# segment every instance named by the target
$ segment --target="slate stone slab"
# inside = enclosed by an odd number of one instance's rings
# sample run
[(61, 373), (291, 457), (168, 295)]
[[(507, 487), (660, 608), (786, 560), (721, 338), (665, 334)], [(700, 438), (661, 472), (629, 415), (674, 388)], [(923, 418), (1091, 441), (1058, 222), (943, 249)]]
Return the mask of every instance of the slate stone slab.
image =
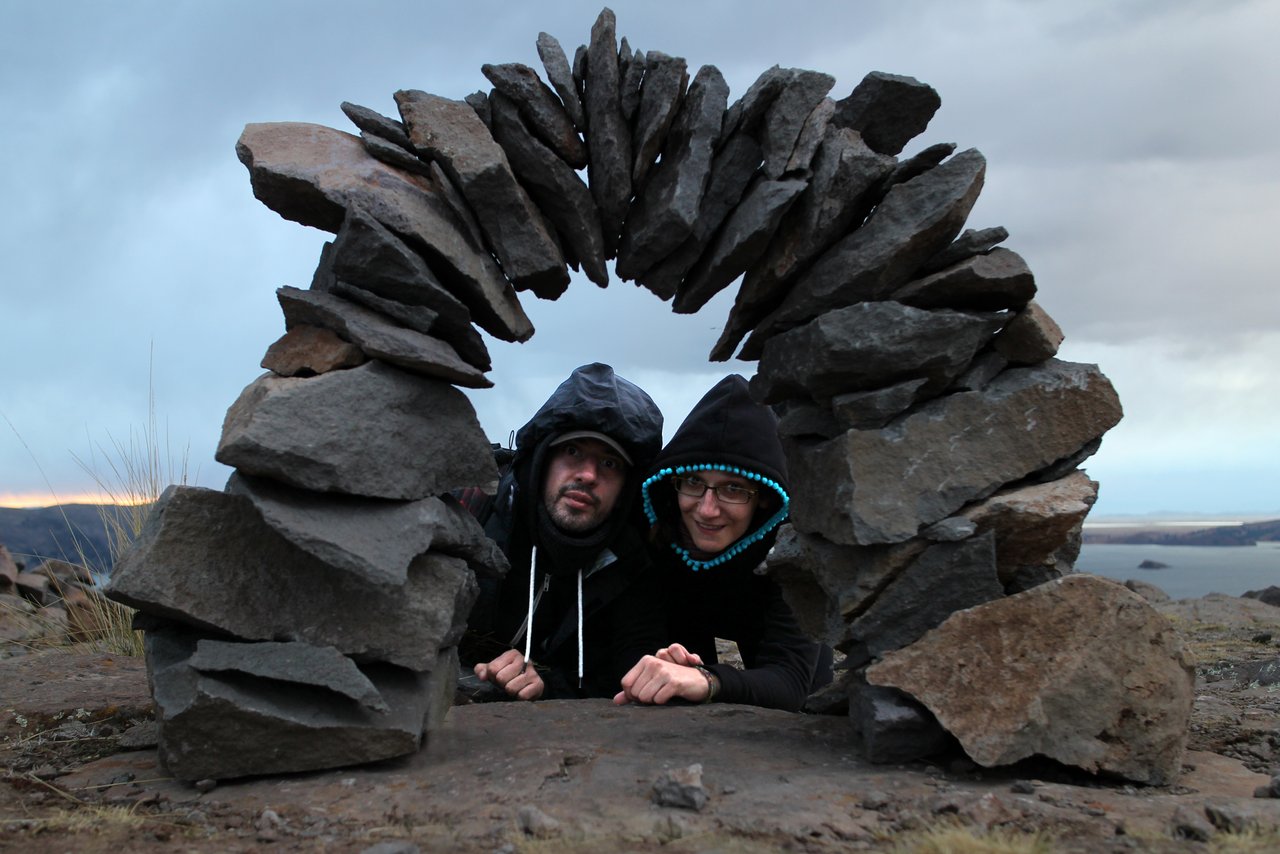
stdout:
[[(389, 316), (406, 326), (449, 342), (467, 362), (485, 372), (490, 369), (490, 357), (483, 340), (471, 323), (471, 314), (466, 305), (446, 288), (420, 255), (393, 233), (359, 207), (349, 209), (335, 240), (326, 247), (312, 283), (312, 290), (331, 291)], [(417, 308), (428, 309), (432, 317), (426, 315)]]
[(872, 149), (883, 154), (898, 155), (910, 140), (925, 130), (941, 103), (940, 98), (933, 88), (913, 78), (881, 72), (870, 72), (847, 97), (838, 102), (833, 124), (859, 131)]
[(650, 51), (646, 56), (646, 72), (639, 92), (640, 98), (633, 126), (632, 149), (634, 157), (632, 184), (638, 193), (644, 186), (652, 166), (663, 149), (667, 134), (682, 102), (688, 82), (687, 64), (684, 58), (670, 56), (658, 51)]
[(813, 162), (809, 186), (784, 217), (764, 254), (747, 270), (724, 329), (711, 354), (712, 361), (728, 360), (744, 335), (780, 303), (786, 292), (785, 287), (802, 269), (861, 223), (879, 198), (877, 187), (893, 167), (892, 158), (871, 151), (856, 132), (845, 129), (829, 128)]
[(600, 214), (601, 226), (607, 258), (614, 257), (632, 194), (631, 177), (632, 157), (630, 131), (620, 111), (620, 81), (616, 35), (616, 20), (613, 11), (605, 7), (592, 27), (590, 43), (585, 53), (583, 67), (584, 110), (587, 122), (588, 182)]
[(431, 497), (405, 503), (296, 489), (286, 485), (236, 472), (229, 479), (225, 492), (248, 497), (268, 525), (300, 549), (328, 565), (351, 572), (372, 585), (394, 588), (404, 586), (409, 566), (416, 557), (430, 550), (464, 559), (475, 574), (492, 577), (504, 575), (508, 564), (502, 552), (484, 533), (478, 522), (453, 497)]
[(761, 74), (744, 93), (725, 113), (720, 140), (721, 146), (735, 134), (756, 135), (763, 118), (774, 100), (791, 79), (793, 69), (782, 69), (779, 65), (774, 65)]
[(691, 234), (710, 175), (715, 143), (719, 136), (729, 88), (715, 66), (703, 66), (694, 77), (668, 134), (661, 160), (632, 206), (619, 246), (615, 272), (624, 279), (634, 279), (681, 245)]
[(913, 379), (925, 379), (927, 383), (915, 392), (925, 397), (945, 390), (1008, 320), (1001, 314), (956, 312), (946, 309), (928, 311), (890, 301), (859, 303), (824, 314), (812, 321), (768, 340), (756, 374), (751, 381), (752, 396), (761, 403), (773, 403), (787, 398), (807, 396), (820, 401), (845, 393), (880, 389)]
[(996, 246), (1008, 238), (1009, 233), (1003, 226), (981, 229), (967, 229), (951, 244), (924, 263), (918, 272), (922, 275), (927, 275), (944, 269), (975, 255), (988, 253)]
[(975, 524), (979, 531), (993, 531), (996, 538), (996, 554), (998, 575), (1002, 584), (1010, 585), (1015, 574), (1023, 567), (1053, 563), (1055, 554), (1072, 539), (1097, 499), (1099, 484), (1080, 471), (1075, 471), (1060, 479), (1042, 484), (1021, 485), (999, 490), (990, 497), (961, 509), (959, 515)]
[(1061, 328), (1035, 301), (1031, 301), (1014, 317), (995, 341), (995, 351), (1014, 365), (1035, 364), (1054, 357), (1064, 337)]
[(413, 148), (402, 122), (385, 116), (371, 109), (345, 101), (340, 104), (341, 110), (362, 132), (376, 136), (391, 143), (404, 150), (412, 152)]
[(758, 180), (747, 192), (718, 233), (710, 248), (679, 287), (673, 302), (673, 310), (678, 313), (695, 313), (713, 297), (741, 276), (764, 250), (785, 213), (807, 187), (807, 181), (800, 179)]
[(684, 279), (703, 255), (717, 231), (738, 204), (758, 169), (762, 152), (759, 144), (753, 137), (744, 134), (732, 137), (716, 154), (712, 162), (711, 173), (689, 236), (677, 249), (648, 270), (638, 275), (636, 281), (664, 300), (671, 299)]
[(902, 541), (967, 504), (1081, 449), (1119, 422), (1122, 412), (1114, 388), (1095, 366), (1051, 360), (1035, 367), (1008, 369), (982, 391), (953, 394), (931, 401), (880, 430), (851, 430), (835, 440), (816, 444), (785, 440), (792, 486), (791, 523), (799, 530), (851, 545)]
[(955, 612), (1003, 597), (1004, 591), (996, 576), (994, 534), (988, 532), (957, 543), (932, 544), (894, 578), (865, 611), (850, 623), (847, 632), (849, 639), (839, 647), (846, 653), (848, 666), (857, 668), (889, 651), (907, 646), (944, 621)]
[(429, 165), (425, 163), (413, 152), (400, 147), (378, 136), (362, 132), (361, 140), (369, 154), (379, 160), (389, 165), (411, 173), (427, 176), (431, 175)]
[(474, 111), (468, 104), (417, 90), (400, 90), (394, 95), (415, 150), (440, 165), (460, 191), (481, 226), (488, 245), (502, 266), (502, 271), (518, 290), (531, 290), (540, 297), (553, 299), (565, 290), (570, 279), (557, 243), (545, 227), (541, 214), (517, 182), (504, 153)]
[(309, 325), (298, 325), (291, 329), (269, 347), (260, 366), (280, 376), (310, 376), (340, 369), (354, 367), (368, 361), (368, 356), (358, 347), (340, 338), (331, 330)]
[(144, 612), (200, 629), (222, 632), (247, 640), (304, 642), (319, 646), (330, 646), (359, 661), (383, 661), (422, 671), (434, 667), (437, 650), (457, 643), (479, 588), (464, 560), (433, 552), (418, 556), (413, 562), (400, 588), (373, 585), (355, 573), (330, 566), (299, 549), (266, 524), (248, 497), (192, 487), (170, 487), (158, 500), (134, 546), (118, 561), (106, 590), (108, 597)]
[(805, 635), (835, 648), (850, 642), (849, 623), (872, 606), (888, 585), (926, 549), (926, 544), (917, 540), (895, 545), (851, 546), (832, 543), (819, 536), (800, 532), (791, 525), (783, 525), (767, 560), (765, 572), (779, 584)]
[(329, 329), (355, 344), (367, 354), (420, 375), (471, 388), (488, 388), (494, 385), (483, 373), (460, 358), (454, 348), (444, 341), (394, 323), (375, 311), (336, 295), (320, 291), (283, 287), (276, 290), (286, 321), (286, 329), (302, 324)]
[(452, 649), (440, 653), (430, 672), (419, 672), (383, 665), (366, 665), (363, 672), (388, 703), (388, 713), (373, 712), (351, 701), (331, 702), (332, 693), (300, 687), (282, 691), (280, 682), (241, 676), (229, 678), (199, 672), (188, 664), (194, 637), (183, 631), (147, 632), (146, 653), (159, 722), (159, 752), (162, 766), (178, 779), (190, 781), (288, 773), (354, 765), (410, 754), (421, 748), (424, 722), (443, 699), (451, 695), (456, 678), (456, 655)]
[(358, 137), (318, 125), (299, 123), (248, 124), (237, 143), (237, 155), (249, 170), (255, 197), (286, 218), (335, 233), (340, 229), (347, 209), (358, 206), (427, 255), (449, 289), (468, 306), (477, 323), (497, 338), (509, 341), (526, 341), (534, 331), (514, 292), (491, 257), (473, 243), (444, 197), (441, 189), (426, 178), (396, 169), (370, 157)]
[(766, 317), (757, 327), (742, 349), (741, 358), (758, 358), (764, 342), (773, 335), (800, 324), (825, 312), (861, 301), (883, 299), (911, 278), (920, 265), (947, 245), (958, 235), (981, 189), (985, 172), (985, 158), (972, 148), (918, 178), (892, 188), (865, 224), (827, 250), (795, 283), (779, 307)]
[(769, 179), (777, 179), (786, 173), (802, 130), (813, 111), (822, 101), (835, 82), (831, 75), (802, 69), (787, 69), (788, 80), (769, 105), (764, 117), (761, 132), (761, 140), (764, 153), (763, 172)]
[(1036, 291), (1034, 276), (1023, 258), (1010, 250), (998, 248), (986, 254), (972, 256), (940, 271), (909, 282), (893, 294), (893, 300), (921, 308), (946, 308), (991, 311), (1007, 310), (1020, 311), (1030, 302)]
[(227, 412), (216, 459), (243, 471), (308, 489), (394, 499), (415, 500), (468, 486), (488, 486), (497, 480), (490, 448), (469, 401), (459, 390), (441, 381), (420, 377), (375, 361), (358, 367), (310, 378), (288, 378), (265, 375), (248, 386)]
[(833, 397), (830, 402), (832, 413), (841, 430), (854, 429), (879, 429), (926, 396), (923, 391), (928, 382), (927, 378), (917, 378), (873, 390), (840, 394)]
[(464, 101), (475, 111), (477, 115), (487, 128), (492, 129), (492, 116), (488, 94), (482, 91), (477, 91), (464, 97)]
[(195, 653), (188, 659), (188, 666), (204, 674), (237, 673), (260, 678), (324, 689), (346, 697), (375, 712), (389, 712), (389, 708), (372, 682), (361, 672), (354, 662), (332, 647), (322, 647), (300, 642), (272, 642), (238, 643), (205, 638), (197, 641)]
[(909, 158), (898, 163), (884, 182), (883, 189), (886, 193), (892, 187), (910, 180), (926, 172), (935, 167), (952, 155), (957, 147), (956, 143), (939, 143), (928, 147)]
[(484, 64), (480, 69), (497, 90), (514, 103), (535, 135), (561, 159), (576, 170), (586, 167), (588, 161), (586, 147), (578, 133), (573, 121), (555, 93), (539, 79), (536, 72), (528, 66), (518, 63)]
[(785, 165), (784, 173), (808, 172), (814, 157), (824, 138), (826, 130), (834, 113), (835, 103), (829, 98), (822, 98), (805, 120), (790, 157)]
[(1177, 630), (1146, 601), (1116, 582), (1078, 573), (956, 614), (912, 646), (886, 655), (883, 661), (867, 669), (868, 682), (901, 689), (923, 703), (957, 739), (972, 760), (985, 767), (1006, 765), (1037, 754), (1093, 773), (1112, 774), (1147, 785), (1168, 785), (1179, 779), (1194, 698), (1195, 669)]
[(604, 245), (597, 208), (590, 190), (574, 170), (533, 136), (522, 121), (514, 104), (499, 93), (492, 98), (493, 136), (505, 151), (516, 176), (578, 260), (588, 278), (602, 287), (608, 284)]
[(579, 131), (585, 131), (586, 123), (578, 85), (574, 80), (566, 55), (559, 41), (547, 33), (540, 31), (536, 44), (538, 54), (543, 63), (547, 78), (559, 97), (564, 108)]
[(955, 741), (927, 709), (908, 695), (895, 689), (869, 684), (859, 676), (850, 690), (849, 715), (860, 755), (869, 762), (880, 764), (895, 764), (911, 762), (935, 755), (955, 745)]
[(639, 107), (642, 81), (646, 73), (646, 56), (638, 49), (632, 50), (628, 44), (624, 36), (620, 43), (619, 53), (620, 97), (619, 108), (625, 123), (633, 127), (635, 115)]

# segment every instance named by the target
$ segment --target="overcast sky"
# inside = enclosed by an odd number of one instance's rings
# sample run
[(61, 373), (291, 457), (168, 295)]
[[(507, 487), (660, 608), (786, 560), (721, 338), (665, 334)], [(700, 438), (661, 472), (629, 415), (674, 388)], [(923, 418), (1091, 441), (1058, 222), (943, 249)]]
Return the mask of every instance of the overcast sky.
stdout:
[[(1038, 278), (1038, 301), (1064, 328), (1063, 359), (1099, 363), (1119, 391), (1127, 415), (1085, 467), (1102, 485), (1095, 515), (1158, 512), (1280, 514), (1280, 305), (1274, 231), (1280, 224), (1280, 3), (1187, 0), (778, 2), (613, 2), (629, 44), (719, 67), (736, 97), (773, 63), (832, 73), (840, 99), (873, 69), (916, 77), (938, 90), (943, 107), (905, 155), (938, 141), (979, 148), (988, 158), (986, 185), (968, 226), (1004, 226)], [(600, 4), (481, 2), (69, 2), (6, 0), (0, 6), (0, 505), (73, 499), (96, 488), (77, 457), (110, 481), (111, 448), (145, 429), (150, 389), (158, 423), (177, 465), (185, 450), (189, 481), (220, 488), (230, 471), (212, 460), (225, 410), (257, 375), (263, 351), (284, 331), (275, 288), (308, 285), (326, 234), (280, 218), (255, 200), (233, 146), (246, 122), (309, 121), (353, 131), (338, 105), (346, 99), (395, 116), (394, 91), (413, 87), (456, 99), (488, 86), (480, 65), (519, 60), (541, 70), (534, 43), (541, 30), (558, 37), (569, 55), (587, 39)], [(491, 341), (496, 388), (470, 395), (490, 440), (505, 442), (575, 365), (600, 359), (649, 390), (667, 415), (668, 436), (707, 387), (730, 370), (750, 374), (753, 363), (706, 363), (732, 300), (732, 288), (693, 317), (675, 315), (643, 289), (616, 280), (605, 291), (581, 278), (558, 303), (523, 300), (539, 332), (524, 346)]]

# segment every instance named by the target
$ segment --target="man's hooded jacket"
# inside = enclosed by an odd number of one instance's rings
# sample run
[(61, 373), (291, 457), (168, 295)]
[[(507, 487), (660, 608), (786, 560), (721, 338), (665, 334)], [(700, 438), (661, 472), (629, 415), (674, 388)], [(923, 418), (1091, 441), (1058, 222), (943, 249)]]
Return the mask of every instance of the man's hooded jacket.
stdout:
[[(545, 686), (543, 697), (613, 697), (626, 670), (663, 643), (663, 625), (635, 502), (639, 479), (661, 446), (662, 414), (649, 396), (635, 384), (617, 376), (609, 366), (597, 362), (576, 369), (516, 434), (516, 449), (511, 465), (501, 480), (490, 511), (479, 513), (487, 533), (505, 552), (512, 568), (501, 582), (481, 581), (481, 596), (468, 623), (472, 638), (486, 638), (489, 645), (472, 653), (479, 660), (489, 660), (508, 647), (525, 648), (531, 574), (535, 596), (531, 657), (539, 667)], [(613, 512), (601, 526), (578, 537), (562, 531), (551, 522), (542, 499), (542, 487), (553, 440), (566, 433), (583, 429), (605, 434), (619, 444), (633, 461)], [(578, 580), (582, 585), (581, 613), (578, 607)], [(578, 636), (582, 632), (580, 663)]]

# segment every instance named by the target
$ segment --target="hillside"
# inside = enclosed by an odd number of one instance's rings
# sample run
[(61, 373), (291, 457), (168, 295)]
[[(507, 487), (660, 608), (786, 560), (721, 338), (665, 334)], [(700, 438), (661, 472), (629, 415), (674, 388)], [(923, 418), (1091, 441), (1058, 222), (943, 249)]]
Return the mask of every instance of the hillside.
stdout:
[(114, 513), (118, 511), (113, 505), (69, 504), (43, 508), (0, 508), (0, 543), (7, 547), (16, 560), (33, 567), (45, 559), (56, 558), (76, 563), (87, 562), (97, 571), (108, 571), (112, 565), (103, 513)]
[(1260, 542), (1280, 542), (1280, 519), (1225, 526), (1175, 530), (1151, 528), (1138, 530), (1128, 529), (1118, 531), (1096, 530), (1085, 530), (1084, 543), (1177, 545), (1196, 546), (1239, 546), (1254, 545)]

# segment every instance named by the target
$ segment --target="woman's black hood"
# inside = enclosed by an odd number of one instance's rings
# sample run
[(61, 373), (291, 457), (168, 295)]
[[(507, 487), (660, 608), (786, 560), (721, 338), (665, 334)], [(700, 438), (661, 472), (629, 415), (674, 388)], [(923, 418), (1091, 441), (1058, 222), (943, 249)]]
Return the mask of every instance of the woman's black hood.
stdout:
[(772, 543), (772, 535), (787, 515), (789, 507), (788, 480), (785, 455), (777, 432), (778, 421), (771, 409), (750, 399), (747, 382), (741, 375), (728, 375), (713, 387), (693, 408), (670, 441), (655, 459), (641, 488), (643, 509), (651, 524), (657, 524), (662, 517), (677, 512), (671, 488), (662, 486), (671, 476), (691, 470), (712, 468), (745, 477), (776, 493), (780, 506), (758, 514), (751, 527), (742, 538), (711, 560), (697, 561), (676, 545), (672, 545), (691, 569), (699, 570), (721, 565), (747, 552), (756, 565)]

